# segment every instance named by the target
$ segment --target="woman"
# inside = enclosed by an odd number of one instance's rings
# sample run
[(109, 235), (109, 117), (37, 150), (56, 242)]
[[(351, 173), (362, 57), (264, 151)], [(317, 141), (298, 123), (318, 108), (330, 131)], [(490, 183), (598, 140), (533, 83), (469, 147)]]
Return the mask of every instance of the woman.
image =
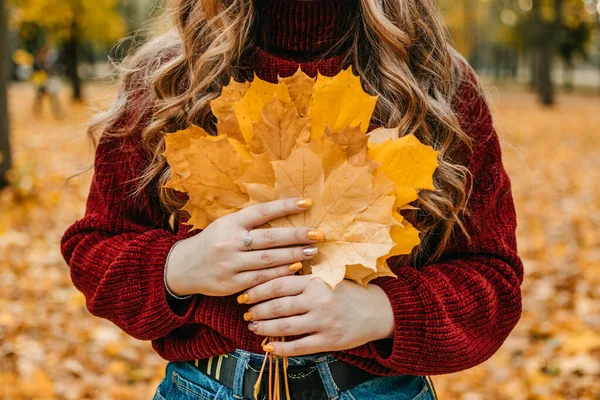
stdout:
[[(89, 129), (92, 135), (103, 128), (96, 152), (95, 170), (85, 216), (66, 231), (61, 244), (75, 286), (85, 294), (90, 313), (111, 320), (134, 338), (152, 341), (153, 348), (168, 361), (165, 378), (157, 389), (155, 398), (249, 399), (265, 352), (288, 357), (291, 399), (434, 399), (429, 375), (450, 373), (477, 366), (496, 352), (520, 318), (522, 270), (515, 239), (516, 219), (509, 178), (503, 168), (499, 140), (473, 71), (452, 48), (432, 0), (178, 0), (174, 6), (175, 30), (149, 43), (125, 62), (119, 101)], [(421, 191), (415, 204), (421, 211), (404, 210), (402, 214), (421, 230), (421, 243), (410, 256), (397, 256), (387, 261), (399, 278), (379, 277), (366, 288), (345, 280), (333, 292), (320, 280), (294, 274), (299, 262), (312, 258), (321, 235), (308, 227), (291, 230), (253, 229), (276, 217), (305, 211), (311, 199), (288, 199), (248, 208), (217, 220), (201, 232), (187, 233), (187, 214), (179, 210), (186, 197), (160, 187), (168, 180), (170, 171), (163, 156), (163, 132), (173, 132), (195, 122), (214, 134), (216, 125), (208, 104), (233, 77), (239, 82), (257, 76), (272, 83), (301, 69), (310, 75), (333, 75), (351, 64), (364, 82), (365, 90), (380, 97), (370, 127), (401, 125), (401, 135), (412, 133), (441, 152), (435, 178), (436, 191)], [(287, 340), (260, 347), (264, 336), (286, 336)]]
[(34, 101), (33, 111), (35, 116), (40, 116), (42, 111), (43, 100), (46, 94), (49, 98), (53, 114), (58, 119), (62, 119), (64, 115), (58, 96), (60, 88), (60, 80), (56, 73), (58, 56), (55, 51), (46, 45), (44, 45), (36, 52), (33, 64), (32, 80), (36, 86), (36, 93)]

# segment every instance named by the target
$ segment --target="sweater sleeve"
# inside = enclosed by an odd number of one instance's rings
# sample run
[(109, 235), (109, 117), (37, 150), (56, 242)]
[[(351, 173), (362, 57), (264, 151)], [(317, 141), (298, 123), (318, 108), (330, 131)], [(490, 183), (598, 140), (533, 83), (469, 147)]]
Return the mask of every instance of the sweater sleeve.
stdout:
[(474, 150), (468, 165), (473, 177), (473, 189), (468, 205), (473, 217), (463, 221), (472, 239), (471, 244), (458, 228), (440, 260), (417, 269), (406, 265), (395, 265), (392, 257), (391, 267), (399, 278), (379, 277), (370, 282), (384, 289), (391, 302), (395, 320), (394, 338), (374, 341), (336, 354), (339, 358), (354, 364), (362, 365), (373, 373), (384, 375), (410, 374), (415, 375), (429, 375), (451, 373), (474, 367), (491, 357), (503, 343), (520, 318), (522, 308), (520, 287), (523, 277), (523, 265), (517, 253), (516, 232), (516, 216), (509, 178), (503, 166), (500, 145), (489, 110), (482, 96), (475, 90), (466, 86), (462, 91), (458, 110), (463, 128), (474, 140)]
[(124, 138), (107, 137), (105, 129), (99, 140), (94, 159), (94, 172), (83, 218), (76, 221), (64, 233), (61, 242), (61, 253), (69, 266), (72, 283), (85, 295), (87, 308), (93, 315), (110, 320), (131, 336), (143, 340), (151, 340), (160, 338), (191, 320), (198, 301), (198, 294), (186, 300), (176, 300), (166, 293), (163, 274), (168, 253), (183, 233), (177, 235), (161, 226), (155, 208), (149, 204), (157, 199), (145, 194), (137, 199), (130, 195), (134, 187), (132, 180), (139, 175), (144, 166), (139, 135), (140, 126), (136, 135), (130, 135)]

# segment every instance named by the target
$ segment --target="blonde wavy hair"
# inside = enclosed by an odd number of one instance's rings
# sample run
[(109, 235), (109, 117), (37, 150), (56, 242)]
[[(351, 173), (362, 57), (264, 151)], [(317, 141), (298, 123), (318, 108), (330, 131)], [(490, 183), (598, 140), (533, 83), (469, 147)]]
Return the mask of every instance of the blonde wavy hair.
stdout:
[[(452, 106), (454, 97), (464, 78), (465, 62), (452, 47), (448, 33), (432, 0), (349, 0), (357, 2), (358, 11), (351, 21), (345, 39), (351, 44), (343, 56), (343, 64), (351, 64), (362, 80), (365, 90), (380, 97), (371, 123), (389, 127), (400, 125), (401, 135), (414, 134), (422, 141), (440, 151), (439, 166), (434, 176), (435, 191), (421, 190), (415, 204), (420, 211), (404, 210), (403, 215), (421, 231), (421, 243), (409, 257), (413, 266), (438, 260), (451, 239), (453, 230), (458, 227), (471, 239), (461, 219), (468, 214), (466, 206), (471, 190), (467, 185), (469, 169), (459, 161), (454, 152), (462, 142), (471, 153), (472, 147), (471, 138), (462, 130)], [(139, 177), (135, 196), (146, 190), (157, 190), (160, 201), (166, 212), (181, 216), (184, 199), (174, 190), (161, 188), (169, 179), (171, 171), (162, 154), (164, 147), (163, 133), (185, 128), (191, 123), (201, 126), (211, 133), (215, 133), (215, 120), (209, 105), (232, 76), (239, 82), (244, 58), (253, 48), (252, 33), (257, 20), (253, 0), (172, 0), (169, 8), (174, 26), (171, 31), (150, 41), (124, 60), (120, 66), (121, 82), (118, 98), (111, 109), (97, 116), (89, 126), (88, 133), (95, 146), (100, 132), (108, 136), (129, 135), (142, 123), (141, 141), (149, 159), (147, 167)], [(128, 124), (118, 124), (126, 117)]]

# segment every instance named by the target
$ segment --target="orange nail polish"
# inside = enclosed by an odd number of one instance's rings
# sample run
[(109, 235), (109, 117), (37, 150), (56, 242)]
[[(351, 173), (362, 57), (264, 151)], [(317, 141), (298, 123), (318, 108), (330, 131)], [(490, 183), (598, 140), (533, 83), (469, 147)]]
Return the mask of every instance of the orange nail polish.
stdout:
[(237, 299), (238, 303), (243, 304), (248, 302), (249, 298), (248, 294), (246, 293), (242, 293), (244, 294), (239, 295)]
[(311, 240), (317, 241), (321, 241), (324, 240), (324, 235), (322, 231), (316, 230), (312, 230), (308, 232), (308, 238)]
[(249, 321), (252, 320), (252, 315), (251, 311), (247, 311), (249, 312), (244, 313), (243, 317), (245, 321)]
[(310, 208), (308, 207), (312, 206), (312, 199), (308, 198), (303, 199), (299, 200), (296, 203), (298, 207), (303, 208)]
[(302, 262), (297, 262), (289, 266), (289, 271), (291, 272), (295, 272), (301, 269), (302, 269), (303, 265)]
[(274, 346), (270, 344), (265, 344), (267, 345), (263, 346), (263, 350), (267, 352), (273, 352), (275, 350)]

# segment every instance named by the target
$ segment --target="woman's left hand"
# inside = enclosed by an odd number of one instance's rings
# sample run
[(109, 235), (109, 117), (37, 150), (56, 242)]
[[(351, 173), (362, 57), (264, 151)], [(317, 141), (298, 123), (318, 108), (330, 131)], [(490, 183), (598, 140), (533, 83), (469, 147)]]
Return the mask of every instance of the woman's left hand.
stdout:
[(244, 317), (251, 322), (248, 327), (257, 334), (264, 336), (284, 336), (306, 334), (311, 335), (289, 342), (269, 342), (274, 347), (267, 350), (282, 356), (294, 356), (348, 349), (379, 339), (392, 338), (394, 333), (394, 317), (391, 304), (385, 292), (377, 286), (372, 284), (364, 287), (352, 281), (344, 280), (333, 289), (320, 278), (311, 278), (311, 275), (294, 275), (277, 278), (249, 289), (247, 303), (255, 304)]

